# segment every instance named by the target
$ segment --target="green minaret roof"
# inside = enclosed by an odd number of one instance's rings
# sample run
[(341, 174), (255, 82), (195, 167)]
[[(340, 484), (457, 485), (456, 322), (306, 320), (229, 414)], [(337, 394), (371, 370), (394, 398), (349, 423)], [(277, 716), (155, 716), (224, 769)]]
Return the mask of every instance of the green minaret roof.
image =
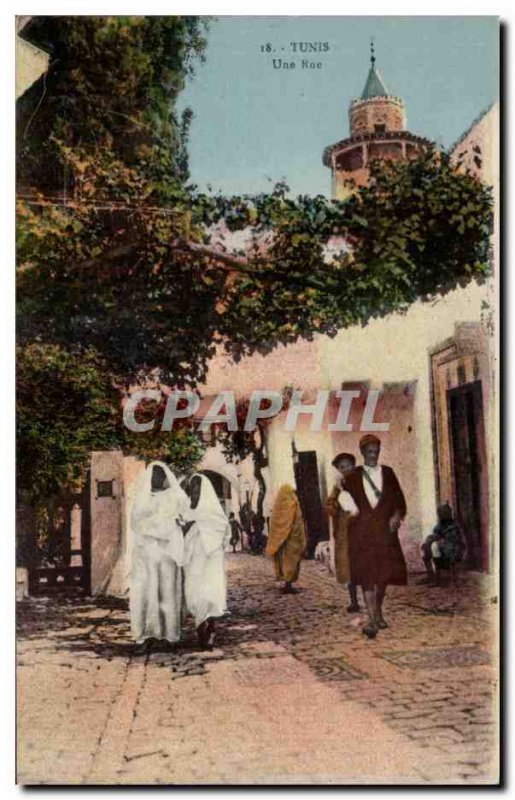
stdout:
[(374, 45), (372, 39), (371, 46), (371, 65), (363, 92), (360, 99), (368, 99), (379, 96), (390, 96), (378, 72), (375, 67), (375, 62)]

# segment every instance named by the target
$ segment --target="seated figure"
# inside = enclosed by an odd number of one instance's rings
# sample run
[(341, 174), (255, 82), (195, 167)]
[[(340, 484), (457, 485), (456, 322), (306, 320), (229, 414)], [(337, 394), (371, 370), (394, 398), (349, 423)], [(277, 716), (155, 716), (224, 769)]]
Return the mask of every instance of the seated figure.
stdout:
[(456, 579), (456, 569), (458, 564), (462, 559), (465, 551), (464, 542), (461, 530), (453, 515), (452, 508), (446, 503), (437, 508), (438, 521), (431, 534), (426, 537), (422, 546), (422, 555), (427, 575), (427, 579), (431, 582), (441, 583), (441, 570), (449, 570), (455, 583)]

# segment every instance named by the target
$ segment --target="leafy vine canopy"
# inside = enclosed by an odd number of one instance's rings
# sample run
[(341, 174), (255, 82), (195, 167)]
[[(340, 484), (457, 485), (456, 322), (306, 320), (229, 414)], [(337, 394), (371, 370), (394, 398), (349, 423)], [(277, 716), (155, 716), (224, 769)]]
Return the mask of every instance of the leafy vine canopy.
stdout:
[[(266, 194), (230, 197), (202, 193), (189, 181), (187, 139), (193, 111), (177, 112), (177, 96), (204, 56), (207, 22), (195, 17), (33, 17), (32, 34), (50, 50), (49, 71), (18, 100), (17, 247), (18, 344), (27, 353), (21, 369), (36, 369), (33, 347), (45, 347), (43, 365), (54, 347), (78, 361), (86, 353), (115, 388), (153, 377), (171, 387), (193, 386), (206, 378), (208, 365), (220, 342), (236, 360), (252, 352), (268, 353), (276, 346), (366, 323), (372, 318), (407, 310), (414, 301), (431, 299), (473, 281), (484, 281), (489, 272), (492, 207), (491, 190), (452, 162), (447, 152), (430, 150), (417, 160), (404, 163), (372, 162), (370, 184), (355, 190), (346, 201), (332, 201), (321, 195), (292, 197), (283, 182)], [(54, 408), (55, 436), (67, 429), (66, 412), (60, 425), (58, 403)], [(88, 426), (81, 441), (84, 455), (92, 448), (92, 428)], [(24, 438), (28, 454), (35, 439)], [(67, 386), (69, 362), (61, 378)]]
[[(267, 353), (280, 342), (286, 344), (321, 332), (333, 336), (342, 328), (367, 323), (371, 318), (405, 310), (418, 299), (432, 299), (474, 279), (482, 282), (488, 274), (491, 221), (491, 192), (470, 175), (459, 173), (445, 154), (429, 153), (417, 162), (406, 164), (374, 163), (370, 185), (360, 189), (346, 202), (331, 201), (322, 196), (289, 198), (284, 184), (268, 195), (229, 198), (203, 195), (185, 187), (177, 187), (173, 204), (160, 208), (151, 184), (139, 170), (112, 159), (89, 161), (75, 150), (64, 154), (75, 179), (74, 200), (66, 205), (45, 204), (45, 198), (19, 201), (19, 263), (20, 335), (29, 339), (36, 335), (63, 343), (93, 346), (104, 355), (114, 373), (135, 378), (139, 372), (158, 368), (161, 379), (174, 385), (191, 385), (206, 377), (206, 368), (219, 340), (237, 358), (255, 351)], [(212, 229), (221, 223), (231, 231), (252, 230), (255, 244), (239, 255), (212, 244)]]

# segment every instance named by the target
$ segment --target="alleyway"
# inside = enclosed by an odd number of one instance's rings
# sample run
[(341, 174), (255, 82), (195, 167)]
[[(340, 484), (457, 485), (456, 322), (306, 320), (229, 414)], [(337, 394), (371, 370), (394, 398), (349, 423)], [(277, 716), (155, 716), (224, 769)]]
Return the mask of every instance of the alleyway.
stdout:
[(191, 625), (177, 652), (135, 656), (129, 634), (127, 601), (111, 599), (31, 599), (20, 604), (18, 644), (18, 782), (27, 784), (184, 783), (495, 783), (498, 775), (494, 756), (497, 741), (495, 660), (489, 656), (489, 638), (498, 608), (487, 583), (477, 575), (467, 574), (460, 589), (412, 586), (392, 590), (384, 612), (391, 626), (372, 642), (360, 636), (359, 619), (345, 614), (346, 596), (320, 563), (303, 562), (298, 596), (279, 595), (266, 559), (237, 553), (228, 557), (231, 617), (220, 625), (219, 648), (211, 653), (198, 652)]

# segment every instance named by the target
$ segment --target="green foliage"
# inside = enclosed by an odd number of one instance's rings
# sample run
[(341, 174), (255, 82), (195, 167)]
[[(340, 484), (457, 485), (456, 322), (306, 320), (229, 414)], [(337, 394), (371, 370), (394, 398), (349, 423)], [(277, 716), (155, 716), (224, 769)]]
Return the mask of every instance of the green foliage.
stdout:
[(142, 457), (148, 460), (156, 460), (166, 461), (177, 475), (184, 475), (193, 472), (201, 460), (205, 451), (206, 446), (194, 430), (194, 423), (192, 419), (176, 420), (172, 432), (162, 432), (161, 426), (166, 405), (166, 397), (163, 393), (160, 401), (146, 400), (141, 401), (135, 412), (135, 417), (138, 423), (154, 422), (154, 426), (151, 430), (144, 432), (132, 432), (122, 424), (120, 428), (121, 444), (125, 452)]
[(74, 353), (55, 345), (33, 343), (17, 349), (17, 480), (19, 495), (34, 505), (59, 492), (64, 485), (74, 492), (80, 492), (91, 450), (106, 450), (118, 445), (117, 427), (119, 414), (117, 396), (97, 354), (91, 350)]
[(92, 153), (106, 148), (112, 150), (113, 156), (127, 165), (143, 167), (155, 193), (166, 199), (173, 184), (187, 176), (185, 141), (191, 113), (188, 109), (180, 120), (175, 112), (175, 101), (197, 57), (202, 56), (205, 43), (203, 32), (205, 24), (197, 17), (52, 16), (32, 18), (30, 36), (50, 49), (49, 71), (18, 102), (18, 151), (19, 181), (26, 188), (43, 188), (47, 191), (74, 191), (74, 177), (62, 156), (62, 146)]
[[(149, 459), (163, 459), (181, 474), (192, 471), (202, 457), (204, 446), (192, 430), (184, 427), (162, 435), (158, 420), (154, 433), (133, 434), (123, 425), (120, 393), (95, 350), (70, 351), (57, 345), (32, 343), (17, 348), (17, 487), (20, 498), (34, 507), (43, 505), (66, 489), (74, 495), (81, 492), (91, 451), (114, 449)], [(154, 408), (147, 410), (154, 416)]]
[[(380, 161), (371, 164), (371, 184), (356, 190), (346, 202), (329, 201), (322, 197), (288, 198), (282, 186), (273, 195), (233, 199), (231, 209), (238, 208), (238, 223), (234, 214), (230, 217), (232, 227), (252, 225), (261, 234), (274, 232), (266, 263), (255, 265), (250, 272), (240, 271), (228, 288), (218, 330), (226, 339), (226, 347), (237, 357), (255, 350), (266, 353), (278, 343), (294, 342), (298, 337), (310, 339), (315, 332), (334, 336), (341, 328), (366, 324), (371, 318), (404, 311), (417, 299), (430, 300), (472, 280), (483, 281), (489, 272), (489, 238), (492, 222), (491, 191), (473, 177), (458, 170), (446, 154), (432, 151), (416, 161), (395, 164)], [(341, 253), (330, 258), (327, 248), (335, 236), (341, 243)]]
[[(373, 317), (406, 310), (416, 299), (430, 300), (474, 279), (482, 282), (489, 271), (490, 191), (472, 177), (455, 169), (445, 154), (429, 153), (418, 161), (395, 165), (376, 162), (372, 167), (372, 181), (344, 202), (330, 201), (322, 196), (289, 198), (283, 185), (270, 195), (228, 198), (199, 195), (176, 189), (174, 205), (163, 208), (149, 204), (146, 176), (117, 162), (93, 163), (71, 151), (67, 159), (88, 190), (78, 190), (74, 208), (47, 206), (40, 210), (21, 202), (19, 212), (19, 284), (20, 336), (30, 339), (39, 334), (59, 343), (85, 344), (98, 348), (114, 373), (135, 379), (141, 371), (157, 368), (162, 380), (173, 385), (191, 385), (203, 377), (218, 340), (236, 357), (256, 351), (267, 353), (279, 342), (286, 343), (321, 332), (333, 336), (342, 328), (366, 323)], [(269, 244), (228, 267), (209, 250), (209, 229), (223, 222), (228, 229), (252, 231), (258, 242), (267, 240)], [(105, 207), (108, 176), (127, 206), (120, 209)], [(94, 208), (86, 199), (90, 193), (99, 203)], [(181, 243), (205, 246), (194, 251)], [(337, 239), (340, 251), (330, 245)]]
[[(76, 175), (76, 199), (73, 208), (53, 205), (38, 206), (20, 200), (18, 204), (18, 335), (22, 341), (30, 341), (37, 337), (66, 346), (91, 346), (101, 352), (111, 372), (128, 382), (137, 380), (140, 372), (159, 366), (165, 379), (178, 385), (193, 382), (203, 374), (203, 368), (213, 351), (213, 340), (218, 319), (216, 301), (223, 291), (225, 274), (204, 281), (201, 264), (194, 261), (187, 253), (175, 252), (170, 244), (178, 238), (197, 236), (191, 224), (190, 201), (184, 189), (175, 189), (175, 206), (161, 211), (148, 196), (150, 188), (143, 172), (109, 159), (103, 150), (100, 160), (70, 151), (66, 159)], [(123, 205), (120, 209), (109, 205), (109, 195), (116, 190)]]
[(165, 444), (164, 459), (178, 475), (190, 474), (195, 471), (204, 454), (206, 447), (195, 433), (187, 429), (183, 428), (164, 435)]
[[(189, 235), (189, 196), (183, 187), (187, 176), (186, 142), (191, 110), (178, 117), (174, 105), (196, 58), (203, 58), (205, 22), (193, 17), (54, 17), (32, 17), (30, 36), (50, 49), (49, 71), (18, 102), (17, 140), (19, 201), (18, 208), (18, 487), (21, 495), (33, 505), (45, 503), (64, 487), (77, 492), (83, 479), (91, 450), (116, 447), (147, 458), (165, 458), (179, 471), (191, 469), (201, 458), (203, 447), (192, 431), (182, 430), (161, 437), (135, 436), (122, 426), (119, 376), (127, 383), (160, 352), (159, 360), (169, 359), (169, 369), (187, 377), (185, 337), (191, 322), (159, 266), (165, 260), (170, 238)], [(169, 336), (170, 312), (184, 323)], [(172, 308), (161, 306), (161, 293), (173, 296)], [(151, 210), (165, 203), (173, 210), (157, 214)], [(123, 260), (134, 246), (137, 258)], [(203, 324), (193, 303), (191, 313)], [(114, 256), (103, 258), (107, 248)]]

